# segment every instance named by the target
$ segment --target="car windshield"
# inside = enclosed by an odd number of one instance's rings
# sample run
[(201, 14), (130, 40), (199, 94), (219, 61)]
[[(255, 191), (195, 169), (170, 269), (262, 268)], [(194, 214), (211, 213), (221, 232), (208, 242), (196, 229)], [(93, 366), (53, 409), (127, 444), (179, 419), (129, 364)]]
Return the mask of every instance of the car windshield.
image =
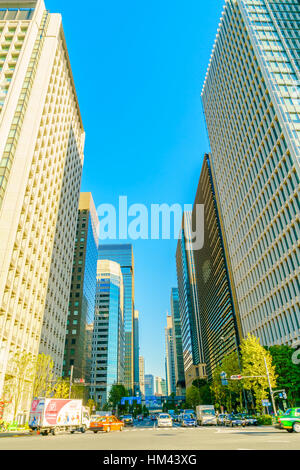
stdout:
[(159, 417), (159, 419), (170, 419), (170, 415), (166, 414), (161, 414)]
[(202, 413), (206, 415), (216, 416), (215, 415), (215, 411), (211, 409), (206, 409), (208, 410), (202, 410)]
[(194, 419), (193, 415), (187, 414), (186, 413), (183, 417), (183, 419)]
[(132, 419), (132, 415), (126, 415), (122, 418), (125, 419)]
[(286, 416), (290, 415), (292, 411), (292, 409), (288, 409), (284, 414)]

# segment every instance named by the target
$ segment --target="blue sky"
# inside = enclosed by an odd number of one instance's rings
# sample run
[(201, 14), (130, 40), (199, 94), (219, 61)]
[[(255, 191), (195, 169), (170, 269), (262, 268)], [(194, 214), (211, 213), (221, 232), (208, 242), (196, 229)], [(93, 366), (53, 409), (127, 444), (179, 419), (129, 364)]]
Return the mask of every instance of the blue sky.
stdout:
[[(91, 0), (85, 3), (77, 1), (46, 0), (46, 6), (52, 12), (62, 12), (65, 33), (86, 134), (85, 160), (82, 184), (82, 191), (91, 191), (96, 205), (108, 203), (118, 206), (118, 197), (127, 195), (129, 204), (142, 203), (149, 207), (152, 203), (167, 203), (192, 204), (196, 193), (203, 155), (209, 148), (200, 96), (212, 48), (223, 6), (225, 0), (121, 0)], [(172, 287), (176, 286), (175, 241), (139, 241), (134, 242), (135, 268), (136, 307), (140, 312), (140, 354), (145, 357), (146, 373), (164, 376), (166, 311), (170, 311), (170, 296)]]

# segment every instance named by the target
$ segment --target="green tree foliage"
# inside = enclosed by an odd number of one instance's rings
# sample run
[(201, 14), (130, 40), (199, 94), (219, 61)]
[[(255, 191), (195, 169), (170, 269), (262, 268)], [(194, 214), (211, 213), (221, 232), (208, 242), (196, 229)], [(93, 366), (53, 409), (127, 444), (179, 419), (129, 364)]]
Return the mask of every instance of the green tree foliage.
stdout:
[[(87, 402), (87, 405), (85, 405), (89, 408), (91, 416), (94, 412), (95, 411), (96, 411), (96, 403), (93, 399), (89, 399)], [(95, 407), (95, 410), (94, 409)]]
[(285, 345), (280, 346), (273, 346), (268, 349), (272, 357), (273, 363), (274, 364), (277, 376), (277, 389), (285, 389), (287, 393), (289, 402), (292, 407), (297, 406), (296, 404), (300, 397), (300, 366), (293, 363), (292, 358), (293, 354), (295, 350), (289, 346)]
[(54, 375), (53, 373), (54, 363), (51, 357), (44, 354), (39, 354), (36, 363), (35, 377), (33, 391), (33, 397), (43, 397), (48, 398), (52, 396), (53, 388), (53, 379)]
[(222, 366), (218, 366), (215, 370), (213, 374), (213, 377), (212, 382), (210, 388), (212, 393), (212, 397), (215, 407), (217, 410), (221, 410), (222, 405), (224, 407), (226, 403), (227, 387), (224, 387), (221, 382), (220, 374), (224, 370)]
[(108, 402), (114, 409), (118, 405), (123, 397), (127, 397), (128, 396), (128, 392), (126, 388), (123, 385), (119, 384), (115, 384), (117, 385), (113, 385), (110, 391), (109, 396)]
[(198, 388), (192, 385), (192, 386), (187, 388), (186, 393), (186, 402), (188, 405), (188, 407), (195, 409), (200, 403), (200, 393)]
[[(266, 369), (264, 361), (264, 357), (266, 360), (270, 376), (270, 380), (272, 388), (276, 388), (276, 374), (275, 367), (272, 363), (272, 357), (269, 351), (268, 351), (260, 344), (260, 340), (253, 335), (248, 334), (247, 338), (242, 340), (241, 346), (242, 364), (242, 376), (266, 376)], [(256, 401), (256, 407), (258, 411), (262, 411), (262, 400), (268, 399), (269, 395), (268, 391), (269, 387), (268, 382), (266, 377), (259, 377), (257, 378), (250, 378), (243, 380), (244, 387), (249, 390), (253, 391)]]
[(36, 361), (31, 353), (23, 352), (17, 352), (9, 362), (7, 375), (4, 387), (5, 398), (12, 403), (13, 417), (14, 421), (17, 414), (25, 403), (27, 404), (28, 399), (31, 398), (33, 385), (35, 374)]
[(69, 389), (70, 385), (69, 380), (67, 380), (63, 378), (59, 378), (57, 382), (54, 386), (53, 391), (53, 398), (62, 399), (68, 399), (69, 397)]
[(199, 378), (193, 381), (192, 385), (198, 388), (200, 396), (200, 403), (198, 404), (204, 405), (208, 405), (212, 404), (212, 395), (211, 391), (210, 386), (207, 380)]

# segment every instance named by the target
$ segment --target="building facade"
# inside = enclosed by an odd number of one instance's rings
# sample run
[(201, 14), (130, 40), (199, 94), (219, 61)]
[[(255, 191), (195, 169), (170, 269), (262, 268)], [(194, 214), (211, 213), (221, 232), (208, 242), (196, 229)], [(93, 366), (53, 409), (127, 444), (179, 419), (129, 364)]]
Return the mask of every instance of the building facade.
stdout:
[(91, 386), (90, 391), (91, 397), (102, 407), (108, 402), (111, 387), (115, 384), (124, 384), (124, 293), (123, 278), (120, 265), (109, 260), (98, 260), (97, 267), (96, 299), (95, 304), (95, 313), (93, 337), (92, 354)]
[(232, 270), (243, 334), (251, 333), (260, 338), (262, 344), (268, 346), (276, 344), (292, 344), (300, 340), (299, 275), (299, 240), (300, 236), (299, 221), (300, 141), (299, 26), (300, 6), (298, 0), (291, 0), (282, 2), (270, 0), (228, 0), (225, 5), (202, 93), (202, 98), (211, 148), (213, 170), (220, 203), (220, 207)]
[(176, 387), (175, 364), (174, 340), (173, 333), (173, 327), (172, 316), (167, 315), (167, 326), (165, 329), (165, 335), (166, 357), (166, 380), (167, 394), (170, 395), (173, 393), (176, 395)]
[(139, 386), (140, 392), (143, 397), (145, 396), (145, 362), (144, 357), (140, 356), (139, 359)]
[[(55, 373), (61, 373), (72, 269), (73, 253), (81, 179), (85, 136), (73, 79), (60, 15), (48, 13), (42, 0), (13, 2), (1, 0), (0, 5), (0, 258), (0, 393), (3, 397), (4, 384), (15, 379), (11, 363), (16, 353), (29, 353), (36, 357), (39, 353), (43, 323), (47, 330), (42, 340), (51, 343), (50, 351), (55, 363)], [(24, 386), (24, 398), (20, 406), (26, 412), (30, 404), (32, 384), (30, 380)], [(60, 246), (59, 240), (65, 241)]]
[(177, 287), (171, 290), (171, 310), (173, 329), (174, 351), (175, 380), (176, 384), (176, 392), (179, 397), (185, 393), (185, 383), (184, 364), (183, 357), (182, 338), (181, 321), (179, 303), (179, 296)]
[(219, 214), (218, 200), (214, 185), (211, 164), (209, 155), (205, 155), (194, 205), (193, 218), (194, 225), (196, 221), (196, 205), (204, 205), (204, 247), (200, 250), (194, 250), (195, 271), (199, 305), (201, 333), (204, 358), (208, 379), (211, 380), (214, 370), (222, 361), (225, 356), (238, 349), (241, 337), (241, 331), (238, 313), (234, 301), (236, 297), (233, 291), (228, 263), (226, 257), (226, 250), (224, 244), (222, 229), (222, 224)]
[(145, 377), (145, 397), (152, 397), (154, 396), (155, 386), (155, 381), (154, 376), (150, 374), (146, 374)]
[(96, 278), (98, 255), (98, 233), (99, 221), (93, 199), (91, 193), (81, 193), (78, 210), (77, 231), (75, 242), (74, 258), (71, 289), (70, 294), (68, 319), (67, 324), (63, 370), (63, 376), (68, 377), (73, 365), (73, 378), (76, 379), (84, 378), (87, 382), (90, 375), (89, 365), (91, 360), (85, 353), (87, 349), (86, 343), (87, 339), (88, 326), (94, 323), (96, 285)]
[(103, 245), (99, 246), (98, 259), (106, 259), (117, 262), (121, 267), (123, 277), (124, 289), (124, 318), (125, 340), (125, 360), (124, 364), (125, 370), (125, 387), (129, 390), (131, 395), (134, 391), (134, 309), (134, 262), (133, 249), (131, 244), (115, 244), (111, 245)]
[(201, 333), (198, 293), (196, 283), (194, 256), (191, 243), (192, 239), (192, 212), (185, 212), (183, 218), (181, 230), (181, 237), (178, 242), (176, 256), (179, 306), (180, 312), (183, 356), (185, 379), (186, 388), (190, 387), (195, 379), (205, 377), (206, 375)]
[(140, 390), (139, 383), (140, 385), (139, 366), (139, 349), (140, 351), (139, 342), (139, 312), (135, 309), (134, 316), (134, 326), (133, 331), (134, 329), (134, 395), (139, 394), (140, 394)]

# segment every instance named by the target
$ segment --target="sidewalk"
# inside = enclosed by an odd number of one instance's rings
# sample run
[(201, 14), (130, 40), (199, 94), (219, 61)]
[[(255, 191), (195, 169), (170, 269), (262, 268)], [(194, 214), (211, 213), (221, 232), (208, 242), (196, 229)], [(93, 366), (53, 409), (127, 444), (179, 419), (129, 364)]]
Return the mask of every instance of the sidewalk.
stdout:
[(12, 437), (16, 437), (29, 436), (32, 434), (30, 431), (8, 431), (4, 432), (0, 432), (0, 438)]

